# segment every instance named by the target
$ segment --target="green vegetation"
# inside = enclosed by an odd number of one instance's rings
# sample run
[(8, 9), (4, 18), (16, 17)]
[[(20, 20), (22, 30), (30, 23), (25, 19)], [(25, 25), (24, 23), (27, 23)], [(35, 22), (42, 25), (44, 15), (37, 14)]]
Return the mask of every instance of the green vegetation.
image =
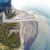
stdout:
[[(2, 24), (0, 24), (0, 43), (4, 44), (6, 46), (9, 48), (9, 50), (14, 50), (14, 48), (19, 48), (20, 47), (20, 35), (19, 32), (14, 32), (9, 36), (9, 30), (15, 27), (19, 26), (19, 23), (17, 24), (17, 23), (2, 23)], [(20, 27), (19, 28), (20, 28)], [(9, 36), (9, 37), (8, 36)], [(6, 50), (6, 49), (5, 50)]]
[(7, 46), (0, 44), (0, 50), (10, 50)]
[(5, 11), (6, 18), (10, 19), (14, 17), (15, 15), (16, 17), (16, 11), (13, 11), (11, 8), (8, 13), (8, 10)]

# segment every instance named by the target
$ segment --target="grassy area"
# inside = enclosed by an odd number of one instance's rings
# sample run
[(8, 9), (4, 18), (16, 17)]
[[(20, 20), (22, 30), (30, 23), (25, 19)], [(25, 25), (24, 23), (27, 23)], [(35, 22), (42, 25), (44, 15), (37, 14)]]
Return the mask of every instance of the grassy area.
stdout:
[(8, 13), (8, 10), (5, 11), (6, 18), (10, 19), (17, 15), (15, 10), (14, 12), (11, 8)]
[[(8, 38), (9, 30), (15, 27), (19, 26), (19, 23), (18, 24), (16, 23), (2, 23), (4, 24), (0, 24), (0, 43), (1, 43), (8, 47), (9, 49), (10, 50), (15, 50), (12, 48), (19, 48), (20, 46), (20, 36), (19, 32), (13, 32)], [(19, 28), (20, 28), (21, 27), (19, 27)], [(5, 48), (5, 50), (6, 50), (6, 49)]]

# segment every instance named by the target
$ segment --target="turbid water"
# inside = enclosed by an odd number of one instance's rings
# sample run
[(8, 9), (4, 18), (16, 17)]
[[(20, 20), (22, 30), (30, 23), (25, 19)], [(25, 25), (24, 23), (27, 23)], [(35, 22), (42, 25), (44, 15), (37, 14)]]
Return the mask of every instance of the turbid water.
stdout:
[[(45, 18), (47, 17), (40, 15), (42, 14), (35, 14), (36, 19), (38, 23), (38, 33), (37, 37), (35, 41), (32, 45), (31, 50), (50, 50), (50, 38), (49, 34), (50, 36), (50, 32), (49, 29), (50, 31), (50, 26), (47, 21), (48, 20), (49, 22), (48, 18)], [(32, 14), (33, 14), (33, 13), (32, 12)]]
[[(49, 35), (50, 35), (50, 25), (47, 23), (48, 18), (46, 18), (46, 17), (40, 14), (35, 12), (28, 12), (29, 14), (33, 14), (36, 17), (36, 20), (38, 22), (38, 31), (37, 31), (38, 33), (37, 34), (34, 34), (34, 36), (32, 36), (30, 34), (32, 34), (32, 32), (31, 31), (29, 31), (30, 26), (29, 25), (31, 25), (31, 28), (33, 28), (34, 25), (33, 24), (32, 22), (30, 23), (30, 22), (23, 22), (23, 26), (24, 26), (23, 33), (25, 35), (23, 37), (26, 37), (24, 38), (25, 41), (24, 41), (24, 50), (50, 50), (50, 36)], [(31, 23), (32, 23), (32, 24)], [(32, 25), (33, 25), (33, 26)], [(32, 30), (33, 30), (33, 29)], [(36, 31), (35, 31), (36, 32)], [(31, 37), (30, 37), (31, 36)], [(34, 38), (33, 37), (34, 37)], [(36, 37), (36, 38), (35, 37)]]
[[(21, 12), (21, 13), (19, 13), (19, 15), (17, 15), (17, 16), (11, 19), (11, 20), (5, 19), (4, 22), (6, 21), (6, 22), (10, 22), (11, 21), (12, 22), (12, 21), (21, 22), (22, 24), (21, 24), (22, 25), (22, 28), (21, 28), (22, 31), (21, 31), (21, 37), (24, 41), (22, 41), (22, 45), (23, 45), (22, 47), (23, 47), (23, 50), (50, 50), (50, 25), (49, 24), (50, 23), (49, 21), (50, 21), (50, 19), (47, 18), (44, 16), (40, 14), (38, 12), (33, 12), (32, 10), (31, 12), (27, 12), (27, 13), (26, 12)], [(38, 29), (37, 29), (37, 24), (36, 23), (38, 23)], [(20, 11), (19, 11), (20, 12)], [(29, 13), (29, 14), (28, 14)], [(29, 20), (28, 19), (29, 19)], [(36, 22), (35, 22), (36, 21)], [(48, 21), (48, 22), (47, 22)], [(48, 22), (49, 22), (49, 23)], [(37, 30), (36, 30), (37, 29)], [(37, 30), (38, 30), (38, 31)], [(37, 31), (37, 32), (36, 31)], [(24, 46), (24, 47), (23, 47)]]
[(26, 21), (22, 22), (23, 24), (23, 28), (21, 28), (22, 30), (23, 40), (24, 38), (24, 44), (23, 42), (24, 46), (24, 50), (30, 50), (33, 42), (34, 42), (37, 36), (38, 32), (38, 22), (33, 20), (31, 21)]

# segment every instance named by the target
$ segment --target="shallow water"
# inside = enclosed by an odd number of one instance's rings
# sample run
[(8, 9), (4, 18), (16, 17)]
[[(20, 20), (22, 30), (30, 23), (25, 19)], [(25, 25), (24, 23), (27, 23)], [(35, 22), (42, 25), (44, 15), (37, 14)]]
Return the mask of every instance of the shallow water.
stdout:
[[(36, 17), (35, 21), (36, 20), (38, 22), (38, 33), (36, 34), (32, 34), (35, 33), (37, 31), (34, 32), (34, 28), (36, 30), (36, 26), (37, 24), (35, 25), (33, 24), (36, 24), (32, 21), (28, 21), (30, 22), (26, 21), (22, 22), (23, 24), (22, 37), (23, 35), (24, 41), (24, 50), (50, 50), (50, 27), (49, 22), (50, 24), (50, 19), (49, 19), (46, 17), (38, 13), (34, 12), (30, 13), (32, 12), (27, 12), (34, 15), (34, 17)], [(33, 29), (33, 33), (32, 31)], [(34, 14), (34, 13), (35, 13), (36, 14)]]
[(50, 50), (50, 19), (49, 19), (46, 17), (41, 15), (37, 17), (38, 21), (38, 35), (36, 39), (31, 48), (31, 50)]
[[(30, 28), (30, 25), (31, 25), (31, 28), (33, 28), (33, 26), (35, 27), (34, 29), (36, 28), (32, 22), (31, 23), (30, 22), (23, 22), (23, 24), (25, 28), (23, 29), (24, 31), (23, 31), (24, 36), (23, 37), (24, 37), (24, 50), (50, 50), (50, 19), (47, 18), (48, 18), (40, 14), (36, 14), (36, 13), (34, 15), (36, 17), (36, 20), (38, 22), (38, 34), (37, 34), (37, 37), (36, 34), (32, 34), (32, 32), (29, 31)], [(34, 36), (31, 36), (31, 35), (34, 35)], [(33, 14), (32, 12), (31, 14)], [(36, 35), (36, 38), (35, 38)], [(30, 13), (30, 12), (29, 12)], [(32, 24), (31, 23), (32, 23)], [(32, 30), (33, 30), (33, 29)], [(35, 31), (36, 32), (36, 31)], [(31, 36), (31, 37), (30, 36)]]

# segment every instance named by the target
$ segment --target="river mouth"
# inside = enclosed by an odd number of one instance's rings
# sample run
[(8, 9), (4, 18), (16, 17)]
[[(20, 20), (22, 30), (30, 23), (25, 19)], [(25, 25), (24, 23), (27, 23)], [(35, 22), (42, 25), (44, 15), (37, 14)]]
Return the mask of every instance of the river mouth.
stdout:
[[(0, 36), (1, 40), (0, 41), (1, 43), (3, 43), (4, 45), (8, 46), (8, 47), (10, 50), (31, 50), (31, 47), (36, 38), (38, 33), (38, 22), (35, 20), (36, 18), (34, 17), (34, 15), (31, 14), (28, 14), (29, 13), (23, 12), (23, 11), (22, 12), (19, 12), (19, 15), (11, 19), (2, 18), (4, 19), (3, 22), (2, 21), (0, 26), (0, 31), (1, 31), (1, 33), (0, 34), (2, 35)], [(20, 15), (22, 15), (20, 16)], [(14, 22), (16, 22), (14, 23)], [(19, 16), (19, 17), (18, 17)], [(17, 17), (18, 17), (18, 18)], [(19, 18), (19, 19), (18, 18)], [(1, 33), (2, 33), (2, 34)], [(2, 41), (2, 42), (1, 41)], [(17, 49), (16, 48), (17, 48)], [(18, 49), (19, 48), (19, 49)], [(21, 49), (20, 49), (21, 48)]]

